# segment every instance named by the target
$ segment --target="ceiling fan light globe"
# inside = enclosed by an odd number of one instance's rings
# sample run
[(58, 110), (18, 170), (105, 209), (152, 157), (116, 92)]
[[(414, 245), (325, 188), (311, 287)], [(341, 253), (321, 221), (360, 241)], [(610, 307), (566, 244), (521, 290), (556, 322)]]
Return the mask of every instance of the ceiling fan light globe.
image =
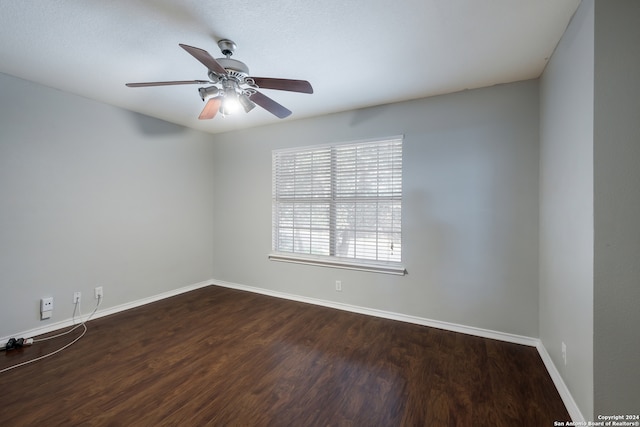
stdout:
[(224, 98), (220, 107), (220, 111), (224, 116), (238, 113), (243, 107), (237, 97), (233, 96), (234, 95), (228, 96), (227, 94)]
[(243, 94), (238, 97), (239, 102), (246, 113), (250, 112), (256, 105), (251, 101), (247, 95)]
[(202, 87), (198, 89), (198, 91), (202, 100), (205, 101), (211, 98), (218, 96), (219, 92), (218, 88), (214, 86), (209, 86), (211, 87)]

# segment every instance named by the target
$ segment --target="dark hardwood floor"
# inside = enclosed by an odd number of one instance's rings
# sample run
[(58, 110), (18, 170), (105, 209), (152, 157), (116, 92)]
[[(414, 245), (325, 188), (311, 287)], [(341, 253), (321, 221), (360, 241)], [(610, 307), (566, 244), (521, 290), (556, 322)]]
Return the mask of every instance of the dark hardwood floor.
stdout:
[[(4, 426), (89, 426), (93, 425), (132, 426), (198, 426), (552, 426), (555, 420), (566, 421), (570, 418), (535, 348), (264, 296), (241, 291), (212, 286), (88, 322), (88, 333), (73, 346), (50, 358), (0, 374), (0, 423)], [(0, 354), (0, 369), (53, 350), (72, 340), (72, 334), (30, 347)]]

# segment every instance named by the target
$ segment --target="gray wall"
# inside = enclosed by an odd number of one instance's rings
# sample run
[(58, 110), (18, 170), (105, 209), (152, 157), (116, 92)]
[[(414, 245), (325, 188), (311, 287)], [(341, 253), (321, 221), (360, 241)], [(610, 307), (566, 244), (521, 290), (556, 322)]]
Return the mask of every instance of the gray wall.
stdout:
[(595, 3), (595, 123), (594, 129), (595, 187), (595, 209), (594, 362), (595, 414), (638, 414), (640, 407), (640, 334), (639, 330), (640, 320), (640, 83), (640, 2), (633, 0), (599, 1)]
[[(512, 84), (284, 123), (261, 128), (216, 135), (214, 172), (215, 218), (213, 269), (216, 279), (282, 292), (533, 337), (538, 337), (538, 86), (536, 80)], [(279, 148), (380, 137), (404, 133), (403, 260), (409, 274), (403, 277), (269, 261), (267, 257), (271, 248), (271, 150)], [(335, 292), (334, 280), (341, 280), (343, 292)]]
[[(190, 130), (8, 76), (0, 73), (0, 273), (0, 337), (70, 319), (73, 310), (72, 295), (75, 290), (83, 293), (83, 309), (86, 314), (94, 305), (93, 288), (98, 284), (104, 287), (104, 308), (119, 305), (210, 279), (212, 275), (213, 203), (212, 136)], [(39, 298), (54, 296), (53, 319), (39, 321)]]
[[(540, 288), (540, 336), (586, 420), (595, 420), (598, 415), (637, 414), (640, 403), (638, 361), (640, 357), (640, 341), (638, 331), (640, 320), (640, 180), (640, 86), (637, 79), (640, 74), (640, 1), (624, 1), (584, 0), (563, 37), (541, 79)], [(562, 361), (561, 341), (567, 344), (567, 365)]]
[[(587, 0), (582, 2), (555, 51), (541, 79), (540, 118), (540, 338), (586, 419), (593, 419), (593, 182), (593, 1)], [(567, 365), (563, 362), (561, 342), (567, 345)]]

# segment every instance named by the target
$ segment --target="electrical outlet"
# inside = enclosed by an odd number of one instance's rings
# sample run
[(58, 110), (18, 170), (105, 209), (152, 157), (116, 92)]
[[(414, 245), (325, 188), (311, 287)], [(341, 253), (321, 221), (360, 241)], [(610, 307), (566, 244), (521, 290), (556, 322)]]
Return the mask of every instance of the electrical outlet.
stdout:
[(562, 355), (564, 362), (565, 366), (567, 363), (567, 350), (566, 345), (563, 341), (562, 343)]
[(99, 299), (103, 298), (103, 287), (101, 286), (96, 286), (94, 290), (95, 295), (95, 299)]
[(53, 303), (53, 297), (48, 297), (46, 298), (42, 298), (40, 302), (41, 321), (52, 317)]
[(53, 299), (52, 297), (48, 297), (46, 298), (42, 298), (41, 301), (41, 311), (52, 311), (53, 309)]
[(335, 283), (335, 287), (336, 291), (340, 292), (341, 290), (342, 292), (342, 285), (340, 280), (336, 280)]
[(75, 304), (80, 303), (81, 297), (81, 292), (74, 292), (73, 299), (73, 303)]

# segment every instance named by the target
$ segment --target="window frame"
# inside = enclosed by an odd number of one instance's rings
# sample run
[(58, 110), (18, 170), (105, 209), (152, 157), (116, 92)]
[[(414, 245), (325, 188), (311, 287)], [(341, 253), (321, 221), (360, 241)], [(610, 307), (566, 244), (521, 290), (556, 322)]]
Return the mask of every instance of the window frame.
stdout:
[[(336, 236), (339, 231), (336, 222), (336, 207), (342, 199), (337, 198), (336, 183), (338, 179), (335, 164), (337, 151), (346, 147), (364, 147), (387, 142), (400, 142), (400, 192), (399, 196), (394, 193), (393, 198), (376, 196), (375, 203), (394, 201), (400, 201), (400, 215), (396, 222), (399, 224), (400, 248), (402, 239), (402, 221), (401, 217), (402, 203), (402, 151), (404, 143), (404, 135), (345, 142), (276, 149), (272, 151), (272, 250), (268, 257), (271, 261), (289, 262), (294, 263), (382, 273), (398, 275), (405, 275), (407, 272), (402, 262), (402, 249), (400, 249), (400, 261), (389, 261), (377, 259), (360, 258), (350, 257), (336, 256)], [(278, 202), (277, 189), (278, 173), (276, 165), (276, 156), (285, 155), (289, 153), (309, 154), (313, 152), (318, 152), (322, 150), (329, 150), (331, 154), (330, 193), (328, 197), (323, 193), (324, 199), (320, 196), (318, 200), (327, 199), (330, 205), (329, 224), (329, 255), (316, 255), (308, 253), (293, 252), (278, 250), (277, 231), (280, 227), (277, 207)], [(375, 249), (377, 258), (380, 247), (377, 243)], [(377, 227), (375, 233), (376, 239), (381, 232)], [(290, 204), (299, 199), (292, 198)], [(361, 201), (353, 201), (354, 205)], [(375, 169), (378, 174), (381, 169)], [(293, 225), (292, 230), (298, 229)], [(359, 199), (354, 195), (354, 200)], [(309, 203), (310, 209), (313, 204)]]

